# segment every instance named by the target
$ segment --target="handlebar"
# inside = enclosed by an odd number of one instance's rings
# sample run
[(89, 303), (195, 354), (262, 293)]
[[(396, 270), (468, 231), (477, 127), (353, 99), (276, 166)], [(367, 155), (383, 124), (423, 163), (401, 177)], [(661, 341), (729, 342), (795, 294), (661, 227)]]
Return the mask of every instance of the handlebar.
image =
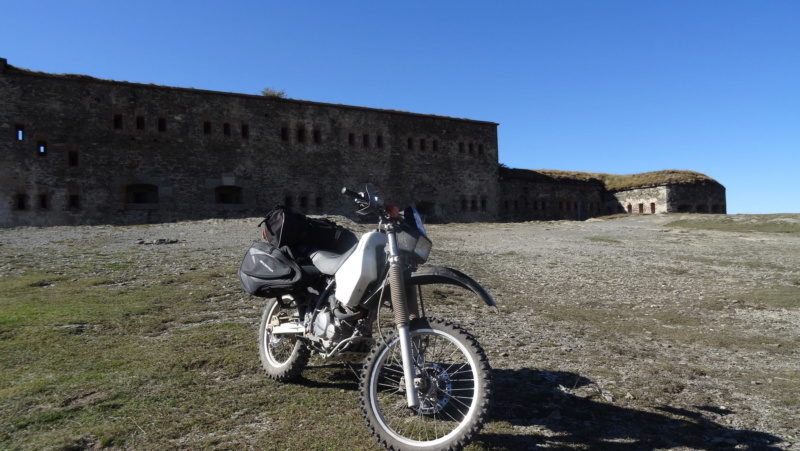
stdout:
[(343, 187), (341, 192), (346, 195), (350, 197), (352, 197), (359, 201), (364, 201), (363, 195), (357, 192), (351, 190), (346, 187)]
[(396, 217), (396, 214), (388, 215), (386, 210), (381, 202), (378, 201), (371, 186), (367, 184), (363, 193), (356, 192), (347, 188), (347, 187), (342, 188), (342, 194), (352, 198), (358, 204), (359, 208), (357, 212), (359, 215), (366, 216), (373, 214), (377, 214), (382, 221)]

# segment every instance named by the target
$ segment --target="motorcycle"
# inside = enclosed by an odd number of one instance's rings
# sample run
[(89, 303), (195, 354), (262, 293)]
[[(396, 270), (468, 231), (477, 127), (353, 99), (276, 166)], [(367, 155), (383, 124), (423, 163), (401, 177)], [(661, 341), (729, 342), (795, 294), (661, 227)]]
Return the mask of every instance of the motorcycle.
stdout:
[[(285, 382), (299, 377), (313, 352), (326, 359), (354, 362), (363, 359), (359, 385), (360, 407), (367, 426), (379, 443), (389, 449), (442, 450), (459, 449), (465, 446), (482, 427), (488, 410), (490, 391), (490, 367), (486, 354), (475, 338), (459, 325), (445, 319), (426, 316), (422, 286), (434, 284), (456, 286), (473, 292), (495, 312), (495, 301), (480, 284), (462, 272), (451, 268), (425, 265), (432, 247), (419, 212), (408, 206), (401, 214), (397, 207), (380, 202), (372, 185), (367, 184), (362, 193), (343, 188), (342, 193), (354, 199), (360, 216), (377, 216), (379, 227), (358, 237), (347, 229), (339, 228), (336, 240), (326, 250), (303, 242), (280, 248), (254, 245), (244, 258), (238, 275), (245, 289), (252, 294), (268, 298), (259, 329), (259, 356), (266, 374), (274, 380)], [(281, 283), (269, 283), (266, 273), (282, 273)], [(393, 320), (380, 315), (382, 307), (391, 309)], [(296, 268), (294, 276), (279, 268), (282, 264)]]

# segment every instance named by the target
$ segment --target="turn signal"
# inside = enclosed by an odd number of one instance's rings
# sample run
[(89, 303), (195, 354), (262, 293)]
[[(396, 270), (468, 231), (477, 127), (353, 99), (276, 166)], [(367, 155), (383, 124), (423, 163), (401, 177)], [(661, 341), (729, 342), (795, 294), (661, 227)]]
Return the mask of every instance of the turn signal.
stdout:
[(393, 219), (398, 217), (399, 215), (399, 209), (397, 206), (393, 205), (389, 205), (388, 207), (387, 205), (386, 211), (389, 216), (389, 217)]

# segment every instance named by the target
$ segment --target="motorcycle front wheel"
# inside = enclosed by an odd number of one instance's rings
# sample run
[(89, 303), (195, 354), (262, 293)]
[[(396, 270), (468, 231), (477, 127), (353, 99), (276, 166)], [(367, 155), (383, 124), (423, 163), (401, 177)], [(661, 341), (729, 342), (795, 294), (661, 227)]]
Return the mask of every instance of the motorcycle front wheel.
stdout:
[(276, 299), (270, 299), (265, 307), (259, 329), (259, 354), (262, 366), (269, 377), (280, 382), (285, 382), (299, 377), (302, 371), (307, 365), (310, 355), (310, 351), (305, 344), (300, 341), (293, 335), (272, 334), (272, 329), (280, 324), (289, 320), (292, 313), (296, 313), (296, 310), (284, 310)]
[(463, 448), (481, 428), (488, 410), (490, 387), (488, 359), (479, 344), (468, 332), (451, 322), (435, 318), (419, 318), (411, 321), (410, 330), (412, 350), (416, 368), (415, 384), (420, 402), (418, 407), (409, 409), (406, 397), (404, 375), (399, 339), (395, 330), (390, 333), (372, 349), (365, 362), (360, 384), (360, 405), (367, 425), (376, 439), (388, 449), (443, 450), (455, 450)]

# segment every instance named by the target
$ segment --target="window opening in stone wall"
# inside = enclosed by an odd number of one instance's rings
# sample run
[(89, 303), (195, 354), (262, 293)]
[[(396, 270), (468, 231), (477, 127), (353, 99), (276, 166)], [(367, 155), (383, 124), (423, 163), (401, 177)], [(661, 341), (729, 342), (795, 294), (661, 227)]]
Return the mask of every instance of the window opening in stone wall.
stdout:
[(315, 202), (315, 207), (318, 208), (322, 208), (323, 206), (323, 201), (322, 197), (316, 197)]
[(503, 204), (504, 208), (504, 210), (509, 210), (509, 204), (508, 200), (504, 200)]
[(292, 197), (287, 195), (284, 200), (284, 206), (292, 208), (291, 207), (293, 206)]
[(469, 143), (468, 147), (469, 151), (469, 154), (472, 155), (474, 154), (474, 145), (473, 143)]
[(139, 130), (144, 130), (145, 128), (145, 118), (142, 116), (137, 116), (136, 119), (136, 129)]
[(409, 150), (413, 150), (413, 138), (411, 138), (409, 137), (407, 141), (407, 149)]
[(422, 151), (426, 151), (426, 141), (423, 137), (421, 140), (420, 138), (420, 150)]
[(712, 213), (720, 213), (721, 211), (721, 206), (717, 204), (713, 204), (715, 205), (712, 205)]
[(227, 123), (223, 123), (223, 135), (226, 136), (230, 136), (231, 134), (231, 129), (230, 124), (226, 122)]
[(707, 212), (707, 208), (706, 205), (700, 204), (699, 203), (696, 207), (696, 212), (701, 213), (705, 213)]
[(482, 196), (481, 199), (481, 211), (486, 211), (487, 209), (487, 198), (484, 196)]
[(166, 118), (162, 117), (159, 117), (158, 120), (157, 124), (157, 128), (159, 132), (166, 132), (167, 128)]
[(547, 202), (545, 201), (541, 201), (541, 208), (542, 210), (546, 210), (547, 206)]
[(248, 139), (249, 137), (249, 125), (245, 123), (241, 124), (241, 135), (243, 139)]
[(461, 202), (461, 210), (463, 211), (467, 211), (468, 209), (468, 202), (466, 199), (462, 199)]
[(155, 204), (159, 202), (158, 189), (157, 185), (147, 184), (134, 184), (126, 186), (126, 199), (127, 203), (136, 204)]
[(219, 186), (215, 188), (215, 200), (217, 204), (243, 204), (243, 199), (242, 194), (243, 190), (241, 187), (232, 185), (225, 185), (223, 186)]
[(479, 155), (483, 155), (484, 151), (484, 147), (483, 144), (479, 144), (478, 147), (478, 153)]
[(355, 144), (355, 134), (353, 133), (349, 133), (348, 136), (348, 143), (350, 146), (354, 146)]
[(74, 195), (69, 195), (68, 200), (67, 208), (71, 210), (76, 210), (80, 209), (80, 200), (79, 195), (78, 195), (72, 194)]
[(48, 210), (50, 207), (49, 196), (46, 194), (39, 194), (39, 208), (43, 210)]
[(370, 142), (369, 135), (367, 134), (363, 134), (362, 139), (362, 146), (365, 148), (369, 148), (370, 146)]
[(24, 139), (24, 126), (19, 124), (15, 125), (15, 139), (18, 141), (23, 141)]
[(377, 135), (376, 140), (376, 147), (381, 148), (383, 148), (383, 136), (381, 135)]
[(305, 128), (301, 127), (300, 126), (297, 130), (297, 141), (300, 143), (305, 143), (305, 137), (306, 133), (305, 132)]
[(470, 207), (471, 211), (477, 211), (477, 200), (474, 198), (472, 198), (470, 203)]
[(76, 151), (69, 151), (68, 154), (68, 166), (69, 166), (73, 167), (78, 166), (79, 161), (78, 158), (78, 152)]
[(44, 141), (39, 141), (37, 144), (37, 153), (41, 156), (42, 156), (46, 155), (47, 151), (47, 143)]
[(313, 140), (315, 144), (320, 144), (322, 140), (321, 135), (321, 131), (318, 129), (314, 129), (313, 134)]
[(308, 198), (305, 196), (301, 196), (300, 199), (300, 207), (304, 209), (308, 207)]
[(203, 125), (204, 134), (211, 134), (211, 122), (209, 121), (205, 121)]
[(458, 148), (460, 153), (464, 153), (464, 144), (463, 142), (459, 142), (458, 144)]
[(18, 210), (26, 210), (27, 208), (27, 196), (24, 194), (17, 194), (15, 197), (15, 209)]
[(281, 130), (281, 140), (285, 142), (289, 141), (289, 132), (288, 127), (282, 127)]
[(519, 210), (519, 204), (518, 200), (514, 200), (513, 203), (514, 212)]
[(650, 203), (650, 212), (651, 214), (655, 214), (656, 212), (656, 204), (654, 203)]
[(121, 114), (115, 114), (113, 117), (113, 125), (114, 129), (118, 129), (118, 130), (123, 128), (123, 119)]
[(432, 150), (434, 151), (438, 151), (438, 140), (434, 139), (432, 142)]

